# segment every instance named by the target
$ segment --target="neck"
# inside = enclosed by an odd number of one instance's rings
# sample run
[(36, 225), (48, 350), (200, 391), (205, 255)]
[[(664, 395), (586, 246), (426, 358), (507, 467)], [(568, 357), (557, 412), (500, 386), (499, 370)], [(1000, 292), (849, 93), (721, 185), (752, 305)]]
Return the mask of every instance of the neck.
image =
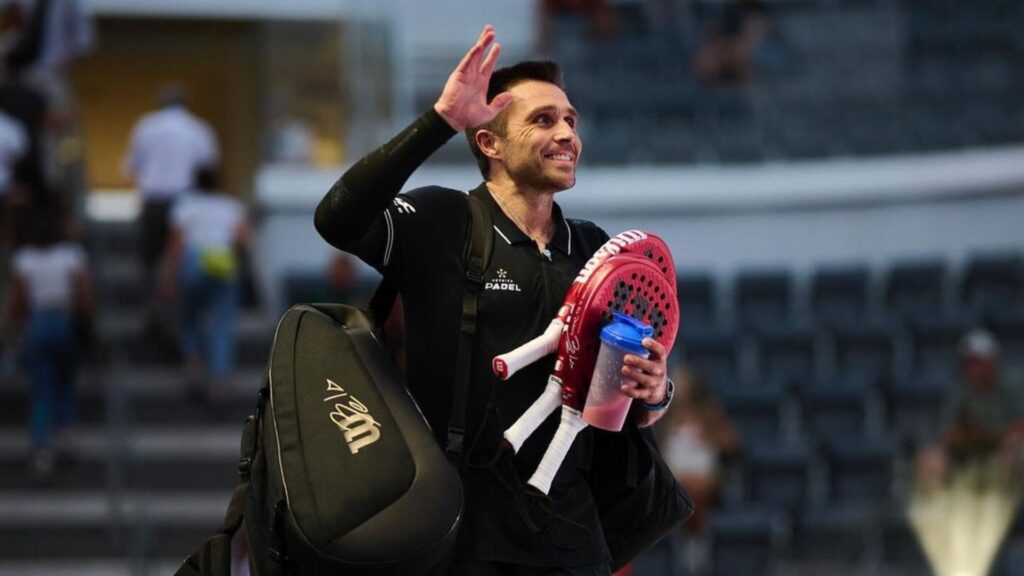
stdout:
[(519, 187), (498, 181), (487, 181), (486, 186), (499, 205), (506, 214), (521, 230), (535, 241), (542, 251), (553, 235), (552, 217), (554, 194), (524, 190)]

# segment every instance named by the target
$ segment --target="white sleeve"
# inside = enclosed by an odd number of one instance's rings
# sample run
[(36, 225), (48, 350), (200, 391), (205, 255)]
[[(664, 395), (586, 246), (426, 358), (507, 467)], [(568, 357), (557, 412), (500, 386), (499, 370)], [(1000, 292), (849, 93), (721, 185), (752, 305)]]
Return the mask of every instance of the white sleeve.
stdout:
[(213, 166), (218, 164), (220, 160), (219, 145), (216, 134), (209, 124), (203, 122), (200, 124), (201, 130), (199, 164), (202, 166)]

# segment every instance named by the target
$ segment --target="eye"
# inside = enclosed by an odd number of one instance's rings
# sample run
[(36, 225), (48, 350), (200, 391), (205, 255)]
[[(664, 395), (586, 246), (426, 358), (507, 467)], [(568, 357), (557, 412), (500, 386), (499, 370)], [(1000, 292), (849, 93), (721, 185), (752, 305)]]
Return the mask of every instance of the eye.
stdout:
[(548, 114), (541, 114), (536, 116), (534, 120), (537, 124), (548, 125), (552, 124), (552, 116)]
[(578, 121), (576, 117), (571, 116), (567, 116), (566, 118), (566, 122), (571, 128), (575, 129)]

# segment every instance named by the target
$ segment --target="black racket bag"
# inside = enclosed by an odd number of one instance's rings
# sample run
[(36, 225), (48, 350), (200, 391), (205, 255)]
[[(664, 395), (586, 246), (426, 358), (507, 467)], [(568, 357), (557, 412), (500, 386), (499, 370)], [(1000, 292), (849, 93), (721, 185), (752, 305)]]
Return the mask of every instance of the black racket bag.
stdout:
[(178, 575), (230, 574), (231, 537), (242, 524), (247, 535), (250, 565), (254, 576), (375, 575), (420, 575), (445, 574), (461, 518), (463, 502), (460, 478), (438, 445), (416, 403), (401, 382), (369, 312), (348, 305), (296, 305), (283, 316), (277, 328), (269, 365), (254, 414), (245, 423), (239, 467), (240, 479), (219, 532), (185, 562)]

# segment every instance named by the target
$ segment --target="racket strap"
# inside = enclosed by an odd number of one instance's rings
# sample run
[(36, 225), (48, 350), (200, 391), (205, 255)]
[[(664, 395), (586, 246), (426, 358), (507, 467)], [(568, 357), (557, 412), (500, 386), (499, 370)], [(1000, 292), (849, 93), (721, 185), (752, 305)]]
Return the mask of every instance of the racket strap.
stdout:
[(453, 401), (447, 434), (446, 452), (452, 461), (457, 463), (462, 460), (465, 432), (466, 406), (468, 393), (473, 346), (477, 322), (478, 296), (484, 285), (484, 273), (489, 262), (493, 246), (492, 221), (490, 215), (482, 201), (470, 194), (467, 198), (470, 215), (469, 229), (463, 256), (466, 279), (463, 294), (463, 304), (453, 387)]

